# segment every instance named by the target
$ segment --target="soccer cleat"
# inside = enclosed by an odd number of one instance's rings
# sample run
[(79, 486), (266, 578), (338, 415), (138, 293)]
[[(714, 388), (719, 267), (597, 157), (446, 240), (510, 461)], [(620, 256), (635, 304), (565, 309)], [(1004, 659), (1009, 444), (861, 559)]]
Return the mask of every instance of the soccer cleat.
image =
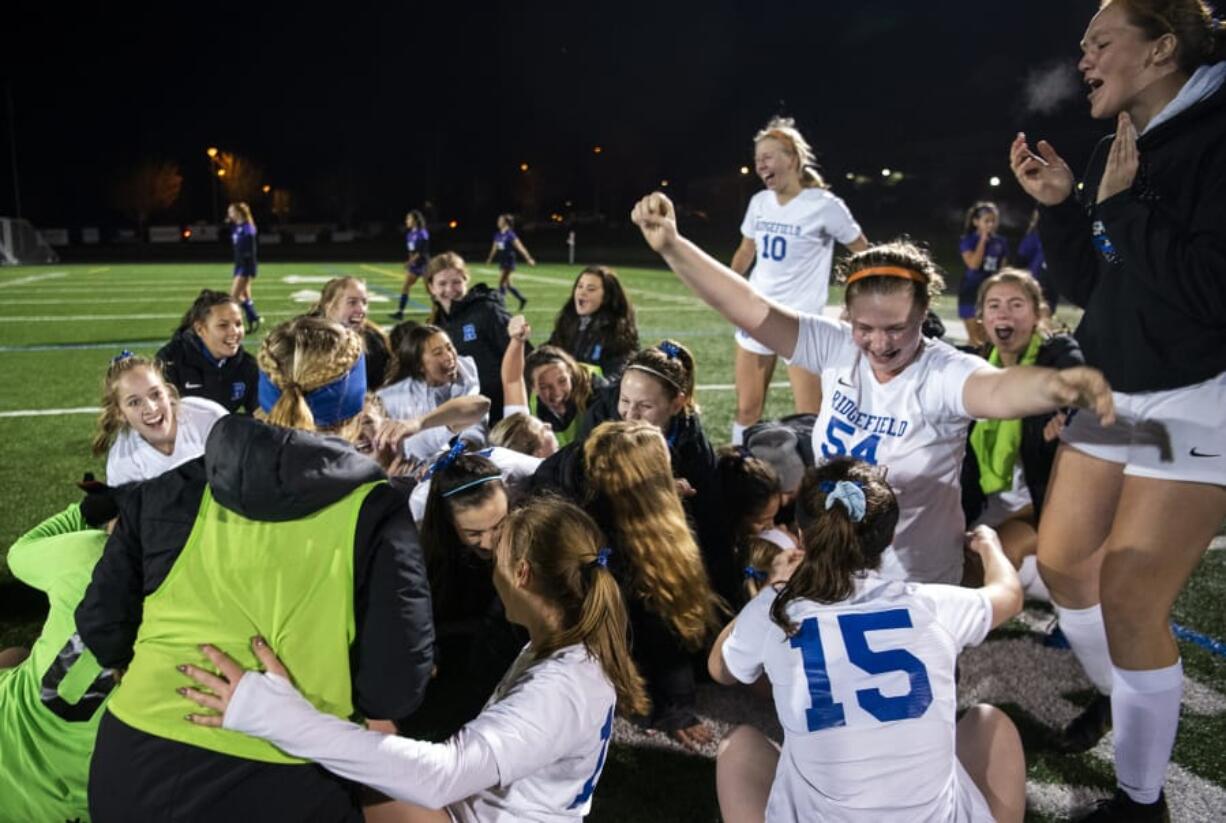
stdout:
[(390, 314), (390, 319), (398, 322), (404, 320), (404, 310), (399, 310)]
[(1084, 809), (1072, 819), (1077, 823), (1169, 823), (1170, 816), (1165, 797), (1165, 792), (1161, 793), (1158, 800), (1151, 804), (1142, 804), (1135, 801), (1121, 789), (1117, 789), (1111, 798), (1098, 801), (1090, 807)]
[(518, 297), (518, 311), (522, 312), (527, 304), (527, 299), (523, 297)]
[(247, 324), (245, 333), (249, 335), (256, 333), (260, 328), (262, 321), (262, 317), (257, 316)]
[(1097, 695), (1086, 709), (1069, 723), (1062, 732), (1054, 736), (1052, 742), (1053, 750), (1065, 754), (1074, 754), (1083, 753), (1093, 748), (1112, 727), (1111, 706), (1110, 695)]

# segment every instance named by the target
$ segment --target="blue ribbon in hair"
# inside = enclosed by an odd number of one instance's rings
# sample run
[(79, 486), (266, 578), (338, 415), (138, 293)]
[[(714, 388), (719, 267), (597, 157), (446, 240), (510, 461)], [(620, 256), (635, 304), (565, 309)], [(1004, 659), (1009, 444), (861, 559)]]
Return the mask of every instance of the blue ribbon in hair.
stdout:
[(133, 352), (127, 349), (123, 350), (111, 360), (111, 365), (135, 356)]
[(744, 577), (748, 579), (752, 579), (760, 583), (765, 582), (767, 577), (765, 572), (753, 566), (746, 566), (743, 571)]
[(464, 441), (457, 437), (454, 441), (450, 449), (431, 465), (423, 479), (430, 479), (436, 474), (444, 470), (455, 462), (456, 459), (465, 451), (466, 445)]
[(600, 548), (594, 561), (594, 563), (603, 568), (607, 568), (609, 560), (613, 550), (608, 546)]
[[(365, 354), (363, 354), (347, 372), (331, 382), (306, 393), (304, 397), (318, 427), (327, 428), (350, 419), (360, 413), (364, 405), (367, 386)], [(270, 412), (282, 394), (282, 390), (275, 385), (262, 369), (259, 374), (258, 396), (261, 409), (266, 413)]]
[(675, 359), (679, 357), (681, 352), (679, 346), (669, 341), (663, 341), (656, 347), (670, 359)]
[(836, 482), (824, 481), (818, 486), (826, 495), (825, 509), (829, 510), (837, 503), (841, 504), (848, 513), (853, 522), (861, 522), (864, 518), (867, 506), (866, 496), (860, 484), (853, 481), (840, 480)]

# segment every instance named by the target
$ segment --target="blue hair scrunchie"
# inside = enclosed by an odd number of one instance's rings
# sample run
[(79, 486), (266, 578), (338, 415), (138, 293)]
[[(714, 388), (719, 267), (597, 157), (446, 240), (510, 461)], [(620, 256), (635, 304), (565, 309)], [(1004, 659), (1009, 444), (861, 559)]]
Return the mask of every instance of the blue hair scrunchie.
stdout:
[(657, 348), (670, 359), (677, 359), (681, 353), (679, 346), (667, 340), (658, 344)]
[(111, 359), (111, 365), (135, 356), (133, 352), (125, 349)]
[[(361, 412), (364, 406), (367, 385), (365, 354), (362, 354), (348, 371), (331, 382), (304, 394), (304, 398), (311, 411), (317, 426), (327, 428), (352, 418)], [(266, 413), (270, 412), (283, 393), (262, 369), (259, 374), (258, 398), (261, 409)]]
[(423, 480), (432, 478), (436, 474), (442, 471), (454, 463), (457, 458), (465, 451), (466, 443), (457, 437), (455, 441), (448, 451), (432, 464), (424, 476)]
[(753, 566), (746, 566), (743, 571), (744, 578), (752, 579), (760, 583), (765, 582), (767, 576), (765, 572)]
[(853, 522), (861, 522), (865, 517), (867, 506), (866, 496), (860, 484), (853, 481), (842, 480), (837, 482), (827, 481), (822, 482), (819, 487), (826, 495), (825, 509), (830, 510), (836, 502), (841, 504), (848, 513)]
[(597, 553), (594, 563), (599, 566), (607, 569), (609, 560), (612, 553), (612, 548), (606, 546), (601, 548)]

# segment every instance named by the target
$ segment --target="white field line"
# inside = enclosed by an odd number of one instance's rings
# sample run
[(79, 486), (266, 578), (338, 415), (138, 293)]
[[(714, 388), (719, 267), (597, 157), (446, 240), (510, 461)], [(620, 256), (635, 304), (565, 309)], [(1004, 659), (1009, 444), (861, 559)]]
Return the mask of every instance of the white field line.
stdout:
[[(634, 295), (687, 305), (702, 305), (698, 298), (691, 296), (665, 293), (641, 288), (623, 285), (626, 291)], [(573, 285), (573, 279), (569, 279), (530, 274), (517, 270), (514, 276), (517, 280), (521, 280), (558, 286), (569, 290)], [(481, 274), (498, 274), (498, 270), (482, 266), (475, 266), (472, 271)]]
[[(40, 322), (115, 321), (169, 319), (182, 319), (183, 313), (173, 313), (120, 314), (114, 315), (103, 314), (93, 315), (72, 315), (56, 316), (52, 315), (0, 317), (0, 323)], [(289, 317), (294, 316), (295, 312), (270, 312), (261, 314), (265, 317)]]
[(16, 286), (20, 286), (45, 280), (62, 278), (68, 276), (69, 272), (59, 271), (26, 276), (12, 280), (0, 281), (0, 288), (8, 288)]

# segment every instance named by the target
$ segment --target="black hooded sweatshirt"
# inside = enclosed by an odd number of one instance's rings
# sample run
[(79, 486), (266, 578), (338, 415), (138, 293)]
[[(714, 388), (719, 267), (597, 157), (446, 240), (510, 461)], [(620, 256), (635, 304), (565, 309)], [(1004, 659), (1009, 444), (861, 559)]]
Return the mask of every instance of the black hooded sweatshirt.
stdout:
[(172, 339), (157, 352), (156, 358), (162, 363), (166, 380), (177, 388), (180, 396), (194, 396), (207, 398), (226, 408), (228, 412), (251, 414), (258, 408), (258, 367), (255, 358), (240, 346), (238, 353), (220, 364), (206, 352), (198, 336), (190, 328), (176, 332)]
[[(208, 438), (204, 456), (137, 486), (125, 498), (117, 529), (109, 540), (75, 616), (80, 637), (104, 667), (122, 668), (131, 660), (145, 597), (156, 591), (173, 567), (193, 527), (206, 482), (218, 504), (250, 519), (271, 522), (292, 521), (340, 500), (361, 485), (385, 478), (381, 469), (341, 439), (275, 427), (250, 418), (232, 415), (218, 420)], [(434, 638), (430, 595), (421, 546), (403, 494), (382, 483), (366, 496), (359, 511), (353, 543), (355, 641), (349, 659), (355, 708), (366, 717), (400, 719), (412, 713), (422, 700), (432, 667)], [(336, 781), (314, 766), (288, 767), (235, 758), (139, 732), (108, 716), (107, 759), (122, 764), (142, 764), (124, 773), (125, 788), (108, 787), (108, 796), (122, 791), (122, 802), (163, 816), (172, 807), (184, 819), (215, 817), (241, 784), (241, 796), (261, 793), (282, 794), (286, 769), (309, 769), (296, 777), (298, 790), (312, 781)], [(173, 793), (185, 774), (196, 774), (190, 792)], [(251, 547), (252, 551), (292, 551), (292, 547)], [(129, 819), (143, 819), (134, 810)]]
[(452, 303), (450, 312), (445, 312), (439, 307), (437, 325), (447, 332), (460, 356), (472, 356), (477, 366), (481, 394), (490, 399), (490, 426), (502, 418), (504, 401), (501, 374), (501, 364), (509, 339), (507, 328), (510, 318), (500, 294), (482, 282), (471, 288), (464, 297)]

